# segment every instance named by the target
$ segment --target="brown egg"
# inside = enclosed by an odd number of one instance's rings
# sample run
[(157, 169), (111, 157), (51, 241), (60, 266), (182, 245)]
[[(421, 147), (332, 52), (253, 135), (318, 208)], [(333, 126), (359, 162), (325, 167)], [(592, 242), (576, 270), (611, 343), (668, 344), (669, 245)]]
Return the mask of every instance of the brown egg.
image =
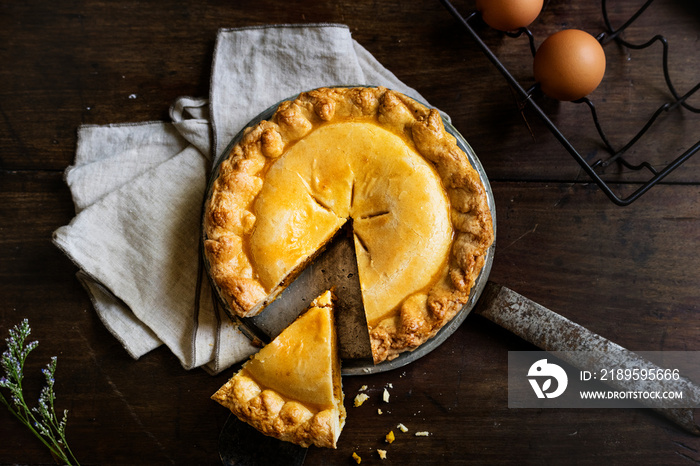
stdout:
[(594, 37), (585, 31), (574, 29), (566, 29), (553, 34), (546, 39), (539, 47), (534, 58), (533, 67), (534, 78), (540, 85), (543, 92), (550, 97), (563, 101), (573, 101), (583, 98), (595, 90), (602, 80), (605, 72), (606, 62), (605, 54), (601, 45)]
[(481, 12), (484, 22), (493, 28), (502, 31), (510, 31), (529, 26), (538, 16), (543, 6), (543, 0), (476, 0), (476, 9)]

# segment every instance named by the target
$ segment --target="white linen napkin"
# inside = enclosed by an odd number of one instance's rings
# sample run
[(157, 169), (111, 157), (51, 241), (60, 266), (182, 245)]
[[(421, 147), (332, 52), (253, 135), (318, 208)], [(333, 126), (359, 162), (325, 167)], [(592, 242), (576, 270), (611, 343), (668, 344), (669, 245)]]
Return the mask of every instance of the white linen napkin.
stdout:
[(75, 163), (66, 169), (65, 178), (73, 197), (77, 214), (70, 223), (55, 230), (52, 241), (79, 267), (78, 277), (89, 294), (100, 320), (136, 360), (164, 343), (187, 369), (202, 367), (214, 375), (257, 351), (227, 317), (216, 312), (207, 280), (199, 280), (198, 270), (201, 210), (207, 178), (213, 160), (251, 119), (272, 105), (299, 92), (323, 86), (367, 84), (387, 86), (423, 101), (418, 93), (402, 83), (353, 38), (346, 26), (337, 24), (310, 24), (302, 25), (280, 25), (220, 30), (217, 37), (212, 67), (209, 99), (181, 97), (170, 108), (171, 121), (79, 127)]

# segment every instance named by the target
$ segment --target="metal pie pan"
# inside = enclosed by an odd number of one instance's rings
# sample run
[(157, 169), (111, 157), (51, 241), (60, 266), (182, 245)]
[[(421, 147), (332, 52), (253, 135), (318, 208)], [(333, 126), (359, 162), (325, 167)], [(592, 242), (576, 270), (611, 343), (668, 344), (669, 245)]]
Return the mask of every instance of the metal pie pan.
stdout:
[[(364, 375), (384, 372), (403, 367), (421, 358), (437, 348), (459, 328), (474, 307), (486, 284), (492, 265), (495, 249), (495, 241), (487, 251), (483, 267), (470, 293), (469, 300), (450, 322), (440, 329), (436, 335), (414, 350), (402, 353), (395, 359), (376, 364), (368, 360), (348, 359), (342, 361), (342, 375)], [(455, 137), (458, 145), (466, 154), (471, 164), (478, 174), (487, 194), (487, 203), (491, 213), (495, 238), (496, 226), (495, 202), (490, 184), (482, 165), (472, 148), (444, 114), (442, 118), (446, 130)], [(223, 152), (215, 158), (206, 193), (206, 201), (211, 197), (214, 182), (218, 176), (220, 164), (228, 157), (230, 152), (242, 137), (245, 129), (273, 116), (279, 105), (283, 102), (295, 99), (298, 94), (281, 101), (265, 110), (249, 122), (231, 141)], [(258, 318), (240, 318), (235, 316), (219, 288), (211, 278), (208, 260), (202, 251), (202, 258), (206, 272), (218, 303), (232, 320), (249, 324)], [(291, 299), (296, 292), (304, 294), (297, 282), (302, 280), (297, 279), (289, 285), (269, 307), (273, 306), (277, 301)], [(201, 236), (203, 241), (207, 238), (204, 226), (204, 219), (202, 218)], [(375, 87), (370, 85), (344, 86), (345, 87)], [(268, 309), (261, 311), (262, 316)], [(429, 108), (429, 104), (421, 103)], [(304, 309), (298, 309), (297, 313)]]

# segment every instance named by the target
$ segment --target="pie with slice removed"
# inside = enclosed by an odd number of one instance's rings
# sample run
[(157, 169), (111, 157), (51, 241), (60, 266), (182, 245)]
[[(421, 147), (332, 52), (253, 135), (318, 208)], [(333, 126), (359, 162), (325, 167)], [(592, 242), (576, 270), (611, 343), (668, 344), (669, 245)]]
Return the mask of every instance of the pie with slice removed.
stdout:
[(310, 308), (274, 339), (257, 353), (223, 386), (211, 398), (228, 408), (241, 420), (249, 424), (264, 434), (307, 447), (313, 444), (320, 447), (336, 448), (336, 443), (345, 422), (346, 413), (343, 403), (340, 364), (337, 348), (331, 291), (327, 291), (313, 302)]
[(303, 270), (343, 226), (352, 228), (361, 289), (375, 363), (394, 358), (401, 352), (417, 348), (450, 321), (468, 301), (471, 290), (485, 262), (486, 253), (494, 238), (492, 219), (484, 185), (454, 137), (446, 131), (439, 113), (398, 92), (382, 88), (323, 88), (304, 93), (280, 104), (272, 117), (246, 129), (219, 168), (204, 210), (204, 250), (210, 275), (234, 313), (242, 317), (257, 315)]

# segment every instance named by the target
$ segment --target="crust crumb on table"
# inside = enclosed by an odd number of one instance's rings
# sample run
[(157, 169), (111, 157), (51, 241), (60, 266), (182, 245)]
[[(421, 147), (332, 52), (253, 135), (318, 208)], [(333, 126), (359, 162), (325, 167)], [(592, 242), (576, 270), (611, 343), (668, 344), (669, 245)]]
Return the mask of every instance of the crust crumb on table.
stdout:
[(394, 442), (395, 438), (395, 435), (392, 429), (385, 437), (385, 441), (390, 444)]
[(387, 403), (389, 403), (390, 397), (390, 395), (387, 389), (384, 389), (383, 394), (383, 401)]
[(354, 399), (354, 407), (358, 407), (362, 405), (369, 397), (368, 395), (364, 393), (359, 393)]

